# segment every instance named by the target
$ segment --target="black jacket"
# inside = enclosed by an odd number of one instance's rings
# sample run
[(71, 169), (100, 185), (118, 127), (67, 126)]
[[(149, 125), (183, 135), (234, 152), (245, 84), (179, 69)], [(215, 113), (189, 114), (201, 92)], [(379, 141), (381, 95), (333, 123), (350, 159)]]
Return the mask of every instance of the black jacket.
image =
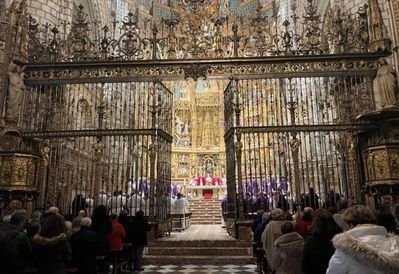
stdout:
[(3, 232), (10, 241), (13, 246), (16, 250), (17, 256), (17, 260), (16, 264), (17, 272), (22, 272), (26, 262), (30, 256), (32, 252), (32, 248), (29, 239), (24, 232), (22, 232), (17, 226), (10, 224), (6, 223), (2, 225), (1, 224), (0, 231)]
[(325, 274), (328, 267), (329, 261), (333, 254), (334, 254), (335, 250), (331, 242), (331, 238), (325, 235), (317, 235), (313, 234), (307, 238), (304, 245), (302, 264), (302, 270), (304, 274)]
[(33, 238), (33, 252), (36, 266), (38, 271), (37, 272), (41, 274), (65, 274), (65, 265), (70, 259), (71, 253), (71, 249), (69, 244), (65, 233), (61, 233), (60, 235), (50, 238), (43, 237), (37, 234)]
[(4, 273), (13, 274), (22, 273), (22, 269), (18, 269), (17, 258), (17, 251), (15, 246), (12, 242), (12, 240), (8, 238), (6, 233), (2, 232), (0, 232), (0, 260), (1, 272)]
[(101, 256), (103, 256), (107, 254), (109, 250), (109, 247), (107, 237), (110, 232), (112, 232), (113, 229), (111, 221), (109, 217), (98, 219), (94, 217), (92, 217), (92, 221), (91, 230), (97, 233), (99, 240), (99, 245), (97, 254)]
[(96, 258), (99, 246), (99, 240), (98, 235), (87, 227), (82, 226), (80, 230), (73, 235), (70, 241), (71, 246), (72, 250), (72, 264), (78, 268), (79, 273), (86, 274), (97, 273), (97, 263)]
[(148, 244), (147, 231), (151, 230), (150, 229), (150, 226), (147, 221), (143, 218), (134, 218), (129, 226), (128, 231), (128, 237), (130, 241), (134, 247), (142, 247)]

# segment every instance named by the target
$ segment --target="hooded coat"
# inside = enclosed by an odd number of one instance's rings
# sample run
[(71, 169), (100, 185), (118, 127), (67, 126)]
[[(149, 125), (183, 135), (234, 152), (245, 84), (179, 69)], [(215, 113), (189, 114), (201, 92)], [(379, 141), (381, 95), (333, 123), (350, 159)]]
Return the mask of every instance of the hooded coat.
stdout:
[(304, 241), (302, 236), (296, 232), (293, 232), (281, 235), (274, 243), (275, 249), (273, 256), (273, 260), (270, 262), (272, 269), (276, 271), (275, 274), (301, 274), (302, 252), (303, 254)]
[(41, 274), (65, 274), (65, 265), (70, 259), (71, 253), (71, 249), (69, 244), (67, 240), (67, 236), (64, 232), (58, 235), (51, 238), (42, 237), (37, 233), (33, 238), (33, 252), (36, 266), (38, 271), (37, 272)]
[(333, 244), (336, 250), (329, 263), (327, 274), (366, 274), (390, 274), (399, 273), (399, 237), (389, 234), (384, 227), (375, 225), (360, 225), (346, 232), (336, 235), (333, 239)]
[(265, 251), (267, 260), (270, 264), (273, 258), (274, 248), (274, 243), (276, 239), (282, 235), (281, 230), (281, 225), (286, 221), (270, 221), (266, 226), (266, 227), (263, 232), (261, 238), (263, 244), (263, 248)]

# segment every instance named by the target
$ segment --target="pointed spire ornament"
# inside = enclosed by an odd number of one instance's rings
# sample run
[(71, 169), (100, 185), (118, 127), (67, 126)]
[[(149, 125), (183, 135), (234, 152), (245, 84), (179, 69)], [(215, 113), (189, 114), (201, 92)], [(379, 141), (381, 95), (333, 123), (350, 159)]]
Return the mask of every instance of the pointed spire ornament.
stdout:
[(391, 39), (388, 38), (388, 32), (383, 20), (381, 10), (378, 4), (378, 0), (369, 0), (369, 5), (370, 9), (369, 13), (370, 19), (369, 17), (370, 27), (370, 35), (369, 52), (386, 51), (391, 51), (391, 47), (392, 43)]

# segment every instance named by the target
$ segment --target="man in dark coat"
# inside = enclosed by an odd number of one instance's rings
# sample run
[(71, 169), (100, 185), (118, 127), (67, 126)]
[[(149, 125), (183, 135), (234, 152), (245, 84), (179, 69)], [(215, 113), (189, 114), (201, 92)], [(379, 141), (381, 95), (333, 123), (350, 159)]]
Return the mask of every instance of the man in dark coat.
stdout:
[(97, 274), (97, 263), (96, 258), (99, 246), (99, 238), (97, 234), (90, 229), (91, 223), (91, 218), (86, 217), (81, 220), (81, 226), (80, 230), (73, 235), (70, 241), (71, 245), (72, 253), (72, 261), (74, 265), (78, 268), (78, 273), (85, 274)]
[(150, 231), (150, 226), (144, 217), (144, 211), (140, 210), (136, 212), (135, 217), (132, 222), (129, 226), (128, 231), (128, 238), (132, 244), (133, 254), (133, 271), (143, 271), (142, 264), (142, 258), (144, 246), (148, 244), (147, 231)]
[(16, 247), (17, 257), (17, 272), (22, 272), (26, 261), (30, 256), (32, 252), (32, 248), (29, 240), (26, 234), (22, 230), (26, 219), (26, 215), (22, 213), (15, 213), (11, 218), (10, 223), (4, 223), (0, 228), (0, 232), (3, 232), (7, 238), (11, 240), (11, 244)]
[(77, 216), (80, 210), (85, 210), (88, 208), (88, 204), (86, 203), (86, 199), (80, 194), (78, 194), (72, 202), (72, 213), (74, 217)]
[(0, 264), (2, 273), (16, 274), (17, 272), (17, 252), (15, 246), (12, 242), (7, 236), (7, 234), (3, 232), (0, 232)]

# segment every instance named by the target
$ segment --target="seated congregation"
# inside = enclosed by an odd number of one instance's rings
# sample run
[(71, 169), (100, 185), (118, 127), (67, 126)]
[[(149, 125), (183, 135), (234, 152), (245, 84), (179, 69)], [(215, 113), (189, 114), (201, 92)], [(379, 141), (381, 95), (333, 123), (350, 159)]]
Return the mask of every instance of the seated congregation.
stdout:
[(293, 216), (279, 208), (272, 209), (270, 213), (259, 210), (257, 216), (253, 221), (252, 228), (254, 239), (254, 251), (257, 258), (258, 271), (262, 273), (289, 274), (340, 274), (344, 273), (359, 274), (389, 274), (398, 273), (399, 267), (399, 208), (397, 208), (395, 214), (391, 214), (387, 209), (379, 210), (374, 212), (362, 205), (353, 205), (348, 207), (342, 202), (343, 208), (334, 214), (329, 209), (319, 209), (315, 210), (307, 206), (302, 212)]
[(26, 210), (19, 210), (12, 214), (4, 216), (0, 228), (0, 272), (9, 274), (20, 273), (60, 274), (65, 273), (82, 273), (86, 274), (97, 273), (120, 273), (123, 268), (128, 274), (130, 270), (137, 271), (143, 271), (142, 264), (142, 256), (144, 247), (148, 242), (147, 236), (150, 226), (146, 220), (143, 211), (137, 211), (134, 217), (130, 219), (125, 215), (108, 214), (107, 208), (101, 204), (94, 209), (93, 214), (89, 217), (85, 211), (81, 210), (77, 216), (70, 221), (69, 215), (65, 217), (58, 212), (58, 208), (52, 207), (42, 214), (38, 212), (34, 213), (31, 219), (27, 218)]

